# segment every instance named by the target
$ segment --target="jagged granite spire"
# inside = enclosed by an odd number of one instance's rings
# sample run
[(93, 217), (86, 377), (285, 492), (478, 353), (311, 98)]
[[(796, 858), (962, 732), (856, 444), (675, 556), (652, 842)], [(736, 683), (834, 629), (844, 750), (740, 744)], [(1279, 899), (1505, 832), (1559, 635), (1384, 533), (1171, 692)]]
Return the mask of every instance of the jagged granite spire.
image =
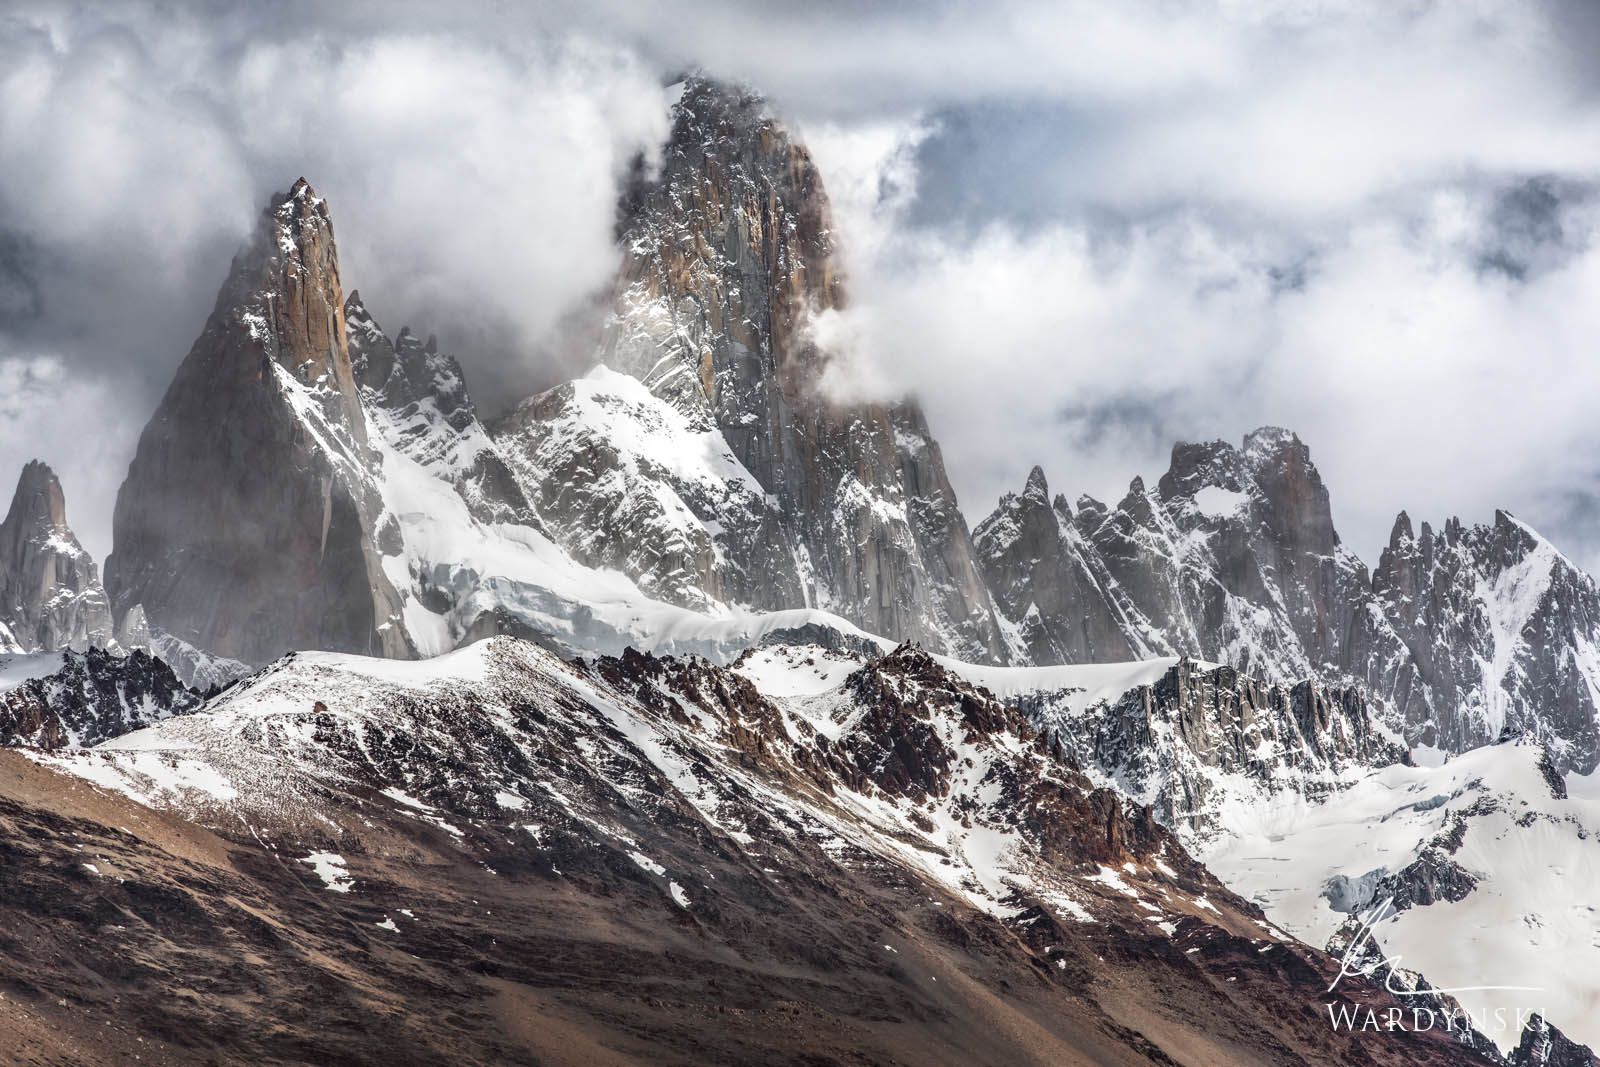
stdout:
[(468, 393), (462, 368), (456, 357), (439, 352), (436, 338), (430, 335), (424, 342), (404, 326), (392, 341), (383, 332), (354, 289), (344, 303), (352, 370), (367, 411), (376, 419), (387, 420), (388, 436), (394, 447), (453, 485), (477, 519), (484, 522), (513, 522), (536, 527), (540, 525), (520, 487), (479, 420), (475, 406)]
[(1438, 533), (1426, 522), (1415, 537), (1403, 512), (1373, 575), (1373, 587), (1384, 611), (1407, 646), (1419, 678), (1433, 696), (1436, 713), (1428, 742), (1454, 752), (1491, 742), (1508, 728), (1540, 739), (1561, 767), (1586, 773), (1600, 763), (1600, 595), (1595, 582), (1529, 526), (1500, 509), (1491, 524), (1466, 527), (1454, 517)]
[[(812, 156), (752, 90), (696, 75), (685, 83), (656, 178), (638, 175), (625, 194), (619, 233), (624, 252), (610, 320), (598, 353), (600, 363), (637, 379), (691, 422), (690, 432), (715, 433), (778, 513), (782, 529), (775, 544), (765, 505), (748, 508), (749, 521), (733, 532), (711, 517), (695, 523), (660, 523), (661, 544), (642, 544), (623, 559), (593, 556), (579, 540), (566, 542), (582, 559), (619, 566), (656, 593), (692, 605), (710, 589), (758, 610), (818, 605), (871, 630), (987, 661), (1009, 655), (973, 558), (970, 537), (924, 417), (916, 405), (837, 402), (818, 388), (828, 357), (813, 340), (812, 322), (845, 301), (827, 196)], [(547, 396), (528, 401), (499, 428), (510, 449), (534, 456), (548, 452), (550, 419), (570, 422), (571, 400)], [(632, 493), (602, 473), (566, 486), (592, 514), (629, 514)]]
[(410, 648), (398, 617), (399, 599), (381, 567), (373, 539), (381, 506), (374, 488), (375, 465), (349, 356), (334, 229), (326, 204), (302, 178), (287, 194), (275, 195), (247, 246), (235, 258), (214, 310), (146, 428), (117, 499), (106, 581), (117, 619), (141, 606), (150, 627), (210, 653), (257, 664), (292, 649), (309, 648), (405, 656)]
[(7, 515), (0, 525), (0, 621), (9, 629), (18, 647), (27, 651), (79, 650), (112, 644), (111, 614), (93, 558), (83, 549), (67, 523), (64, 494), (55, 473), (44, 463), (35, 459), (24, 466)]

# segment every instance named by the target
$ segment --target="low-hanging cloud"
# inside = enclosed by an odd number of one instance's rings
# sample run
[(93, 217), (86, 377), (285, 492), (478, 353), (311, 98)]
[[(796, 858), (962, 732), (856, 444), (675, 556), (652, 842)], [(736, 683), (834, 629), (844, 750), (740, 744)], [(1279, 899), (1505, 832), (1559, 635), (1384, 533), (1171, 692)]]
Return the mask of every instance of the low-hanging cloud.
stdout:
[[(304, 173), (334, 208), (346, 287), (358, 287), (385, 328), (433, 331), (462, 358), (476, 398), (491, 411), (585, 366), (584, 311), (612, 277), (615, 182), (635, 152), (656, 147), (667, 129), (662, 82), (689, 65), (756, 84), (812, 146), (833, 200), (852, 302), (815, 325), (840, 358), (835, 388), (876, 395), (916, 391), (924, 400), (971, 518), (1040, 461), (1059, 491), (1117, 497), (1133, 473), (1158, 473), (1174, 438), (1229, 437), (1270, 421), (1299, 429), (1328, 477), (1341, 530), (1370, 559), (1400, 506), (1420, 519), (1511, 506), (1591, 564), (1600, 561), (1591, 421), (1595, 198), (1600, 172), (1600, 22), (1583, 1), (1187, 0), (820, 5), (708, 0), (682, 5), (319, 4), (287, 0), (271, 5), (32, 5), (0, 20), (0, 472), (38, 453), (61, 470), (79, 532), (98, 555), (108, 550), (110, 505), (139, 429), (204, 320), (228, 262), (268, 195)], [(92, 445), (60, 427), (94, 424)]]
[(286, 30), (271, 18), (200, 19), (183, 9), (126, 6), (107, 11), (46, 9), (0, 21), (0, 322), (8, 360), (61, 367), (61, 375), (29, 386), (27, 414), (78, 419), (86, 387), (120, 396), (120, 407), (95, 418), (98, 446), (75, 449), (26, 431), (15, 413), (0, 440), (0, 459), (11, 470), (35, 453), (59, 468), (79, 533), (97, 555), (109, 550), (109, 509), (140, 428), (205, 319), (230, 261), (269, 197), (304, 174), (331, 203), (340, 244), (342, 275), (391, 332), (408, 323), (464, 353), (475, 392), (493, 409), (578, 367), (578, 356), (547, 345), (573, 307), (606, 282), (617, 266), (611, 233), (616, 175), (636, 152), (659, 145), (667, 123), (660, 77), (627, 50), (568, 31), (504, 40), (383, 24), (328, 35), (314, 22)]

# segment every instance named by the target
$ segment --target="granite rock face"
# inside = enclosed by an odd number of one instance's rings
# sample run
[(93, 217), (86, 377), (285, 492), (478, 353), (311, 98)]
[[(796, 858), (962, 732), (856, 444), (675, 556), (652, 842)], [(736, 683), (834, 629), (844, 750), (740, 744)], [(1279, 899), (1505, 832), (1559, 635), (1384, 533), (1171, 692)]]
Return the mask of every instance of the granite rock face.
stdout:
[(78, 541), (67, 523), (64, 495), (54, 471), (35, 459), (24, 466), (6, 518), (0, 524), (0, 618), (17, 651), (56, 651), (114, 644), (111, 613), (94, 561)]
[(1022, 494), (1008, 494), (974, 533), (982, 574), (1036, 663), (1110, 662), (1164, 655), (1193, 655), (1269, 678), (1312, 678), (1333, 686), (1360, 686), (1377, 702), (1377, 715), (1409, 741), (1457, 752), (1494, 741), (1507, 726), (1548, 744), (1561, 768), (1589, 771), (1600, 761), (1600, 732), (1594, 695), (1600, 691), (1600, 596), (1594, 582), (1530, 528), (1501, 511), (1492, 526), (1467, 529), (1457, 520), (1417, 536), (1403, 513), (1374, 573), (1341, 544), (1332, 522), (1329, 494), (1303, 443), (1289, 432), (1265, 427), (1247, 436), (1241, 448), (1222, 442), (1176, 445), (1170, 467), (1154, 488), (1135, 478), (1125, 498), (1111, 507), (1084, 496), (1074, 510), (1059, 496), (1050, 501), (1043, 472), (1036, 468)]
[(996, 510), (972, 531), (979, 564), (998, 610), (1016, 623), (1028, 660), (1040, 664), (1130, 661), (1167, 650), (1166, 642), (1150, 630), (1147, 620), (1117, 586), (1106, 565), (1075, 524), (1070, 506), (1061, 496), (1051, 501), (1044, 472), (1035, 466), (1021, 494), (1005, 494)]
[(1287, 685), (1245, 675), (1233, 668), (1180, 659), (1152, 682), (1137, 685), (1110, 700), (1088, 701), (1072, 691), (1043, 691), (1019, 695), (1014, 701), (1038, 729), (1081, 766), (1115, 784), (1121, 792), (1151, 806), (1158, 819), (1188, 836), (1205, 837), (1219, 828), (1228, 801), (1251, 801), (1266, 793), (1293, 792), (1312, 800), (1327, 797), (1375, 768), (1406, 760), (1406, 750), (1382, 729), (1361, 687), (1327, 687), (1310, 680)]
[(1493, 524), (1468, 527), (1452, 518), (1438, 532), (1425, 522), (1417, 535), (1406, 513), (1400, 514), (1374, 576), (1374, 586), (1385, 612), (1404, 641), (1436, 710), (1426, 742), (1453, 752), (1492, 742), (1507, 730), (1540, 739), (1560, 767), (1586, 773), (1600, 763), (1600, 708), (1600, 588), (1538, 533), (1503, 510), (1496, 512)]
[[(629, 573), (640, 577), (650, 557), (662, 560), (655, 583), (686, 603), (715, 589), (745, 607), (763, 610), (804, 606), (825, 608), (874, 633), (912, 640), (971, 659), (994, 660), (1010, 655), (975, 563), (968, 530), (921, 412), (910, 402), (886, 405), (838, 402), (822, 387), (829, 356), (814, 342), (812, 323), (845, 301), (828, 201), (812, 157), (753, 92), (696, 76), (685, 83), (657, 178), (637, 180), (626, 196), (619, 231), (624, 256), (598, 358), (605, 366), (636, 378), (680, 414), (693, 434), (717, 435), (764, 500), (739, 519), (740, 531), (721, 540), (689, 503), (703, 536), (685, 536), (686, 523), (645, 524)], [(619, 514), (625, 496), (607, 454), (619, 449), (596, 442), (592, 470), (560, 464), (562, 491), (587, 514)], [(560, 393), (525, 404), (506, 430), (534, 454), (560, 430), (540, 430), (537, 421), (570, 417), (570, 400)], [(549, 500), (562, 494), (530, 486), (530, 496)], [(621, 530), (600, 530), (593, 536), (616, 537)]]
[(1046, 507), (1044, 475), (1038, 470), (1021, 496), (1005, 498), (976, 534), (985, 575), (1012, 619), (1033, 635), (1039, 662), (1109, 661), (1159, 655), (1193, 655), (1273, 678), (1359, 676), (1386, 698), (1411, 699), (1406, 681), (1389, 679), (1405, 649), (1385, 621), (1370, 609), (1375, 601), (1366, 567), (1341, 544), (1333, 528), (1328, 494), (1303, 442), (1287, 431), (1267, 427), (1248, 435), (1241, 448), (1222, 442), (1176, 445), (1169, 469), (1152, 489), (1138, 477), (1114, 508), (1083, 496), (1074, 512), (1061, 497)]
[(376, 463), (348, 351), (337, 252), (328, 208), (303, 179), (271, 202), (248, 246), (236, 256), (210, 317), (143, 434), (113, 512), (114, 549), (106, 568), (107, 588), (118, 620), (140, 606), (149, 627), (217, 655), (257, 664), (291, 649), (313, 648), (393, 656), (409, 654), (396, 592), (383, 572), (376, 544), (382, 503), (374, 484)]

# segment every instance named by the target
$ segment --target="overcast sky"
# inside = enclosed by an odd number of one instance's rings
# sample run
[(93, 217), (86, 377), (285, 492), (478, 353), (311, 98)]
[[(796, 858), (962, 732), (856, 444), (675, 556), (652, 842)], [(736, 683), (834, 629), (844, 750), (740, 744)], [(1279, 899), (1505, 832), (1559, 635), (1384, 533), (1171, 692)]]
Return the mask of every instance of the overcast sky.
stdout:
[(1241, 0), (1076, 2), (961, 5), (819, 3), (340, 5), (12, 5), (0, 19), (0, 472), (38, 455), (62, 474), (74, 527), (97, 557), (110, 550), (110, 508), (139, 432), (204, 321), (231, 257), (268, 195), (305, 174), (334, 210), (344, 275), (390, 332), (408, 323), (459, 355), (480, 405), (492, 411), (587, 367), (573, 323), (616, 268), (611, 236), (616, 179), (633, 153), (665, 135), (665, 77), (692, 65), (762, 88), (815, 152), (835, 208), (853, 301), (817, 326), (844, 359), (840, 382), (851, 390), (922, 397), (970, 522), (1040, 462), (1056, 491), (1117, 499), (1133, 475), (1159, 476), (1174, 440), (1241, 436), (1266, 422), (1297, 429), (1325, 475), (1343, 537), (1372, 563), (1396, 513), (1487, 522), (1499, 505), (1532, 522), (1593, 571), (1600, 563), (1600, 184), (1600, 6), (1583, 0)]

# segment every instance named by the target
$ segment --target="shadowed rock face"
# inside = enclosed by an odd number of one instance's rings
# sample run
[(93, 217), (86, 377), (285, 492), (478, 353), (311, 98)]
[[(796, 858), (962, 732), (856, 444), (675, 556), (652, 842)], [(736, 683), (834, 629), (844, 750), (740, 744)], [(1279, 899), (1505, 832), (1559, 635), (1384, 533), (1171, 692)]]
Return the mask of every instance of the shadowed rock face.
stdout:
[(1595, 1067), (1600, 1064), (1600, 1060), (1589, 1047), (1577, 1043), (1536, 1014), (1525, 1025), (1519, 1044), (1507, 1061), (1510, 1067)]
[(1043, 691), (1021, 695), (1014, 701), (1034, 725), (1079, 764), (1115, 780), (1126, 793), (1151, 806), (1157, 819), (1193, 838), (1206, 838), (1221, 829), (1225, 804), (1237, 795), (1253, 798), (1270, 792), (1296, 792), (1313, 800), (1329, 796), (1376, 768), (1406, 760), (1406, 750), (1383, 736), (1362, 687), (1327, 687), (1308, 680), (1290, 686), (1248, 676), (1229, 666), (1209, 667), (1183, 658), (1150, 684), (1139, 684), (1110, 701), (1090, 704), (1074, 699), (1075, 691)]
[[(819, 388), (828, 357), (812, 339), (812, 319), (844, 304), (828, 201), (810, 155), (749, 91), (696, 76), (685, 85), (657, 180), (637, 182), (629, 192), (619, 230), (623, 251), (613, 314), (599, 350), (601, 363), (638, 379), (701, 430), (716, 432), (782, 515), (783, 550), (774, 552), (761, 514), (717, 552), (677, 543), (642, 547), (629, 573), (651, 585), (650, 561), (662, 559), (692, 575), (682, 584), (696, 590), (722, 589), (759, 610), (813, 605), (832, 610), (871, 631), (988, 661), (1006, 652), (940, 453), (917, 406), (837, 403)], [(548, 437), (533, 424), (564, 410), (556, 400), (534, 398), (508, 420), (500, 432), (537, 450)], [(563, 486), (576, 498), (608, 493), (605, 471)], [(597, 513), (622, 509), (607, 502), (586, 508)], [(741, 542), (755, 556), (741, 559)]]
[(1022, 493), (1003, 496), (997, 509), (972, 532), (980, 567), (998, 609), (1017, 623), (1029, 660), (1041, 664), (1127, 661), (1150, 654), (1151, 648), (1140, 632), (1136, 608), (1117, 594), (1107, 566), (1073, 524), (1070, 506), (1060, 497), (1052, 504), (1043, 470), (1035, 466)]
[(96, 744), (174, 715), (186, 714), (200, 707), (201, 696), (182, 684), (170, 666), (138, 649), (125, 656), (94, 647), (80, 654), (69, 650), (62, 657), (58, 671), (30, 679), (0, 694), (0, 746), (24, 745), (47, 750)]
[(9, 629), (17, 647), (24, 651), (82, 650), (93, 645), (106, 645), (112, 641), (111, 614), (94, 561), (79, 543), (67, 523), (64, 496), (58, 479), (48, 466), (37, 460), (25, 464), (8, 512), (0, 527), (0, 621)]
[(398, 618), (399, 599), (380, 567), (373, 536), (381, 507), (372, 479), (375, 465), (348, 353), (336, 246), (327, 206), (302, 179), (264, 213), (251, 244), (237, 255), (211, 316), (144, 432), (113, 512), (114, 551), (107, 563), (107, 584), (117, 618), (141, 605), (149, 625), (214, 654), (259, 663), (290, 649), (313, 648), (405, 657), (410, 649)]
[(439, 352), (433, 335), (423, 341), (404, 326), (391, 342), (362, 303), (358, 292), (352, 291), (344, 305), (351, 365), (363, 403), (374, 418), (387, 419), (393, 446), (454, 486), (478, 521), (540, 525), (521, 489), (478, 418), (476, 407), (468, 394), (462, 369), (456, 357)]

